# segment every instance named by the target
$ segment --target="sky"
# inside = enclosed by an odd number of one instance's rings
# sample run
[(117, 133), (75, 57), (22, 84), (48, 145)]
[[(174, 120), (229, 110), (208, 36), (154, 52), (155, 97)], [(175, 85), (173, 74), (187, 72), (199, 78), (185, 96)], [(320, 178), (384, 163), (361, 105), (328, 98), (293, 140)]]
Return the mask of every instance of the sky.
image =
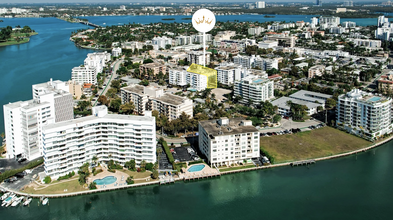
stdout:
[[(110, 3), (115, 3), (120, 2), (118, 3), (124, 2), (122, 3), (141, 2), (146, 2), (148, 1), (136, 0), (113, 0), (115, 1), (107, 0), (0, 0), (0, 4), (13, 3), (68, 3)], [(188, 0), (155, 0), (147, 2), (211, 2), (211, 0), (198, 0), (194, 1)], [(292, 1), (288, 0), (264, 0), (266, 3), (285, 2), (315, 2), (315, 0), (296, 0)], [(244, 0), (246, 1), (238, 0), (216, 0), (213, 2), (225, 2), (242, 3), (246, 2), (263, 1), (263, 0)], [(354, 2), (374, 2), (378, 3), (387, 1), (389, 0), (351, 0)], [(344, 2), (344, 0), (323, 0), (323, 2)]]

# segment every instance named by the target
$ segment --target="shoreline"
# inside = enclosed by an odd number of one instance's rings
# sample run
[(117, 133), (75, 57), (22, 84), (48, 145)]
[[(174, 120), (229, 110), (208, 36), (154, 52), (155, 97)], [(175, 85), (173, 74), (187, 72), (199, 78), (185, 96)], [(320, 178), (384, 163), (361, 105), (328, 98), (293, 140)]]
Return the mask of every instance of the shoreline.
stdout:
[[(12, 192), (16, 194), (21, 196), (25, 196), (35, 198), (47, 197), (50, 198), (57, 198), (70, 197), (91, 194), (118, 190), (145, 186), (156, 185), (160, 186), (161, 185), (159, 180), (154, 181), (143, 183), (139, 183), (117, 187), (118, 188), (113, 188), (97, 189), (84, 191), (67, 193), (57, 194), (32, 194), (26, 193), (19, 191), (11, 190), (5, 187), (1, 186), (0, 187), (1, 188), (7, 191)], [(392, 140), (393, 136), (391, 136), (384, 140), (373, 144), (367, 147), (353, 151), (348, 152), (335, 155), (317, 158), (311, 159), (307, 159), (309, 160), (320, 161), (333, 159), (337, 158), (344, 157), (359, 153), (365, 152), (368, 150), (375, 148)], [(229, 171), (220, 172), (220, 175), (224, 175), (237, 173), (242, 172), (247, 172), (257, 170), (273, 168), (278, 167), (289, 166), (293, 163), (307, 161), (302, 159), (301, 161), (297, 161), (287, 162), (265, 166), (248, 168), (241, 169)], [(179, 178), (174, 178), (174, 182), (168, 182), (169, 184), (174, 183), (177, 181), (183, 181), (191, 179)], [(208, 179), (210, 176), (204, 176), (195, 179)]]
[[(26, 38), (29, 39), (25, 42), (18, 42), (10, 44), (8, 44), (2, 45), (0, 42), (0, 47), (3, 47), (15, 45), (19, 45), (27, 43), (29, 43), (32, 36), (38, 35), (38, 34), (37, 32), (33, 32), (29, 37)], [(6, 43), (8, 42), (4, 42), (2, 43)]]

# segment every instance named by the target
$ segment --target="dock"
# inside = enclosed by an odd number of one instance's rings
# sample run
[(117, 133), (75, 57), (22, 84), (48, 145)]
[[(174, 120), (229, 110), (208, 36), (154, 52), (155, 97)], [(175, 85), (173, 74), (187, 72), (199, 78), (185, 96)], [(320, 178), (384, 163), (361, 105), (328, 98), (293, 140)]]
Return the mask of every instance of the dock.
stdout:
[(160, 180), (159, 184), (161, 185), (172, 184), (170, 183), (175, 183), (175, 179), (171, 178), (172, 179), (168, 179)]
[(215, 173), (213, 174), (203, 174), (192, 176), (185, 176), (183, 179), (184, 183), (186, 181), (190, 181), (203, 179), (207, 178), (206, 179), (210, 178), (219, 177), (221, 176), (221, 173)]
[(317, 162), (314, 160), (306, 160), (304, 161), (299, 161), (291, 163), (289, 164), (293, 167), (294, 166), (298, 166), (307, 165), (314, 164)]

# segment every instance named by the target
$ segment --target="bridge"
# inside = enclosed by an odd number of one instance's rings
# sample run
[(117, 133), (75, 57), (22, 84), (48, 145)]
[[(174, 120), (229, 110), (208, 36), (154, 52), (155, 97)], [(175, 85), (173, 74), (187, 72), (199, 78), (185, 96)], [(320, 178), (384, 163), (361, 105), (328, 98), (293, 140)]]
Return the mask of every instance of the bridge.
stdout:
[(100, 28), (101, 26), (91, 23), (87, 21), (79, 21), (79, 23), (90, 26), (97, 28)]

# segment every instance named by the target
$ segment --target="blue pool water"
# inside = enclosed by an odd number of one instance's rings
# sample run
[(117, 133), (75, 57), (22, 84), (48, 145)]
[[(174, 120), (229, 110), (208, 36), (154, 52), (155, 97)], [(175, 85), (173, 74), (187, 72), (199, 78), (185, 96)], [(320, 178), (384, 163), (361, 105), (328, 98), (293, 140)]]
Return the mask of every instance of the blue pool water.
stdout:
[(113, 183), (116, 182), (117, 178), (113, 176), (108, 176), (102, 179), (98, 179), (93, 181), (98, 185), (108, 185)]
[(377, 96), (370, 98), (369, 101), (371, 101), (375, 102), (380, 100), (382, 98), (380, 97), (375, 97)]
[(198, 165), (191, 166), (188, 170), (188, 172), (195, 172), (200, 171), (206, 166), (202, 164)]

